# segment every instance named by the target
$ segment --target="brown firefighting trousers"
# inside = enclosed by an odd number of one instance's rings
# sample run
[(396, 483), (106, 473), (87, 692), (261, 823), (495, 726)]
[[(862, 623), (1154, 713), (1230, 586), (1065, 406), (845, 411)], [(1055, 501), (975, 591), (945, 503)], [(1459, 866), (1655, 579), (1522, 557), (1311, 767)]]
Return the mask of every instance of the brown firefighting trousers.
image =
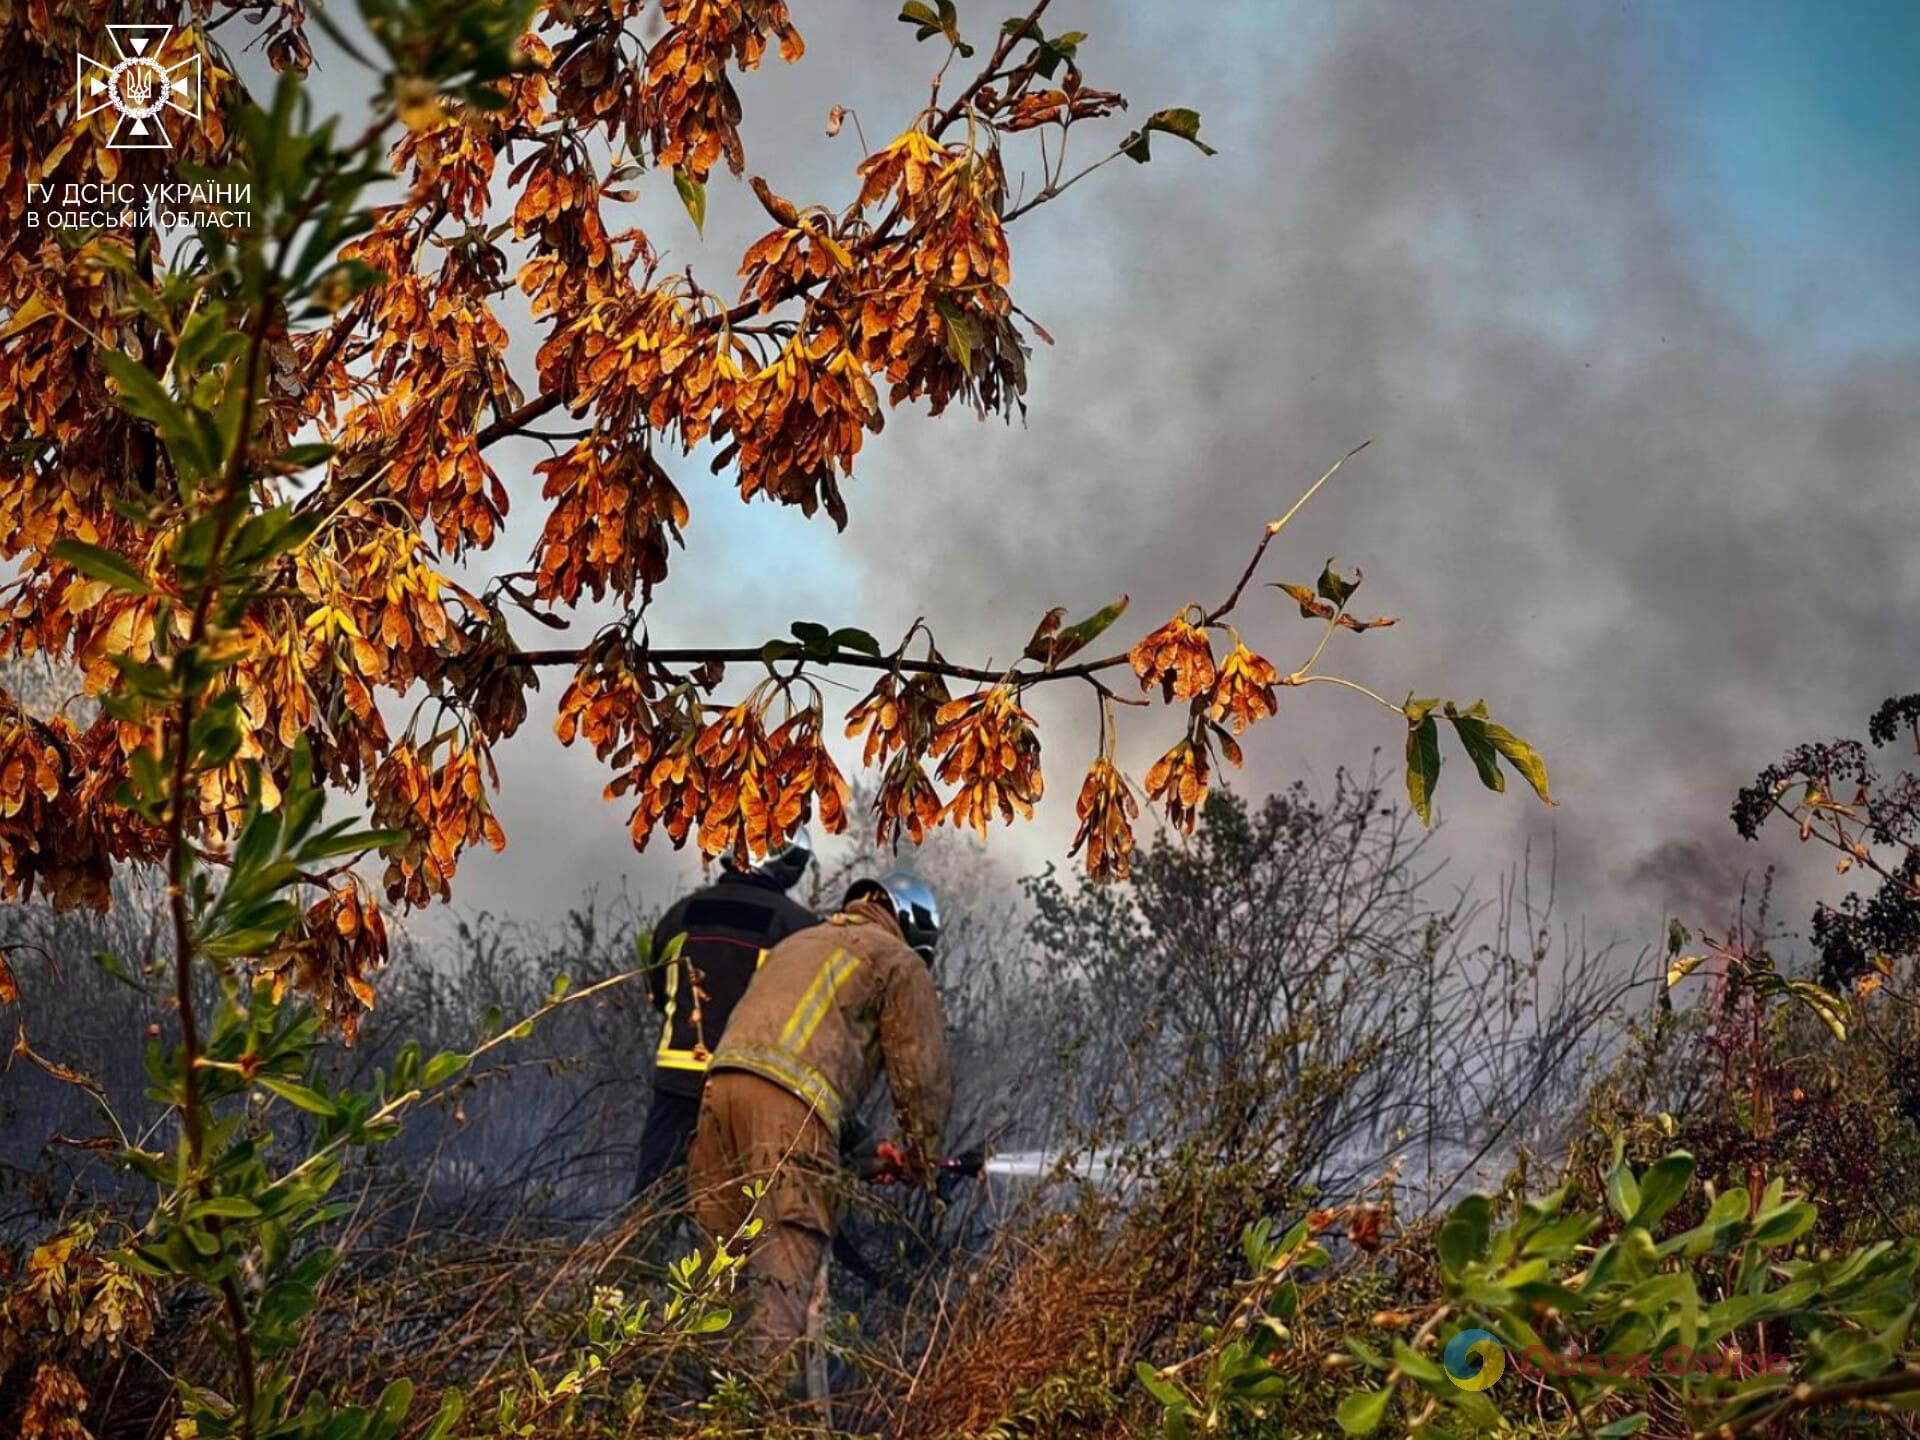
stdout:
[[(824, 1315), (827, 1252), (834, 1226), (833, 1187), (839, 1152), (833, 1133), (800, 1097), (751, 1072), (720, 1069), (710, 1072), (703, 1091), (699, 1121), (689, 1155), (689, 1176), (696, 1218), (713, 1238), (727, 1240), (752, 1213), (764, 1227), (749, 1245), (745, 1275), (751, 1308), (742, 1325), (743, 1359), (765, 1374), (796, 1385), (804, 1358), (794, 1353), (799, 1342), (816, 1338)], [(757, 1179), (767, 1186), (757, 1205), (742, 1189)]]

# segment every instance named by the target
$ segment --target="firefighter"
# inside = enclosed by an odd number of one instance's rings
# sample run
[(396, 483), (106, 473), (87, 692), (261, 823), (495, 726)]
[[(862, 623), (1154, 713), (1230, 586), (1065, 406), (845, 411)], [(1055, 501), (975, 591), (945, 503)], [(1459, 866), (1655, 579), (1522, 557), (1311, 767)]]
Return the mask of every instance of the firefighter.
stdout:
[[(900, 1130), (897, 1161), (903, 1179), (922, 1178), (940, 1146), (953, 1095), (943, 1019), (930, 967), (941, 924), (934, 895), (917, 876), (898, 872), (852, 884), (838, 914), (774, 947), (739, 1005), (713, 1058), (689, 1162), (695, 1216), (715, 1239), (729, 1238), (752, 1213), (763, 1227), (749, 1248), (745, 1279), (752, 1304), (742, 1340), (759, 1371), (795, 1385), (795, 1343), (816, 1335), (824, 1311), (828, 1247), (836, 1224), (834, 1195), (845, 1183), (840, 1174), (840, 1136), (884, 1067)], [(742, 1188), (757, 1180), (765, 1185), (757, 1204)], [(808, 1390), (818, 1396), (824, 1387), (811, 1365)]]
[(710, 1058), (766, 952), (787, 937), (820, 922), (818, 917), (788, 896), (813, 859), (808, 834), (803, 828), (786, 847), (747, 871), (736, 868), (730, 856), (722, 862), (725, 873), (717, 882), (687, 895), (668, 909), (654, 933), (654, 954), (661, 954), (676, 936), (684, 937), (675, 959), (648, 972), (653, 1004), (663, 1017), (652, 1098), (641, 1136), (635, 1196), (647, 1191), (683, 1163), (698, 1116), (700, 1096)]

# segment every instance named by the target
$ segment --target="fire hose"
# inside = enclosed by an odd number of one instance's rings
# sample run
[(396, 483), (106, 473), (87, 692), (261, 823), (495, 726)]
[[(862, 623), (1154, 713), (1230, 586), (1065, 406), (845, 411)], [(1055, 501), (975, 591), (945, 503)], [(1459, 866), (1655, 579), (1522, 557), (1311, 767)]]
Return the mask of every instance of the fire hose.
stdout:
[(978, 1178), (985, 1170), (987, 1163), (984, 1151), (978, 1148), (936, 1159), (923, 1165), (917, 1163), (909, 1153), (889, 1140), (876, 1145), (871, 1155), (862, 1158), (857, 1164), (860, 1178), (874, 1185), (904, 1183), (923, 1177), (931, 1178), (944, 1189), (949, 1181)]

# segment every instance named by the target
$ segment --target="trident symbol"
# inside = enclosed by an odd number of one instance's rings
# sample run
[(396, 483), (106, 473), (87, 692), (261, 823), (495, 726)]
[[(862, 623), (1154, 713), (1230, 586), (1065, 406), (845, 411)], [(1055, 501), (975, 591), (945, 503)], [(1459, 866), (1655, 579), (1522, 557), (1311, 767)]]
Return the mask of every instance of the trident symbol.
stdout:
[(134, 107), (144, 109), (150, 104), (153, 88), (153, 72), (142, 64), (127, 72), (121, 89), (125, 100)]

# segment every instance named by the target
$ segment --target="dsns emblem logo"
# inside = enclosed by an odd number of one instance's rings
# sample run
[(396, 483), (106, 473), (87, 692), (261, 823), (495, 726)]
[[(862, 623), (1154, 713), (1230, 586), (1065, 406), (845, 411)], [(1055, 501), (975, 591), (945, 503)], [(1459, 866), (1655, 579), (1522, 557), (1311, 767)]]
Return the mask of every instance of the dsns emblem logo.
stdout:
[(1448, 1342), (1442, 1355), (1444, 1367), (1452, 1383), (1465, 1390), (1478, 1391), (1491, 1387), (1505, 1371), (1505, 1351), (1490, 1332), (1478, 1328), (1459, 1331)]
[(111, 108), (119, 117), (108, 143), (113, 149), (172, 148), (165, 111), (199, 119), (201, 102), (201, 59), (198, 48), (184, 41), (176, 45), (174, 27), (161, 24), (117, 24), (108, 26), (116, 57), (111, 63), (80, 54), (76, 62), (76, 107), (79, 120)]

